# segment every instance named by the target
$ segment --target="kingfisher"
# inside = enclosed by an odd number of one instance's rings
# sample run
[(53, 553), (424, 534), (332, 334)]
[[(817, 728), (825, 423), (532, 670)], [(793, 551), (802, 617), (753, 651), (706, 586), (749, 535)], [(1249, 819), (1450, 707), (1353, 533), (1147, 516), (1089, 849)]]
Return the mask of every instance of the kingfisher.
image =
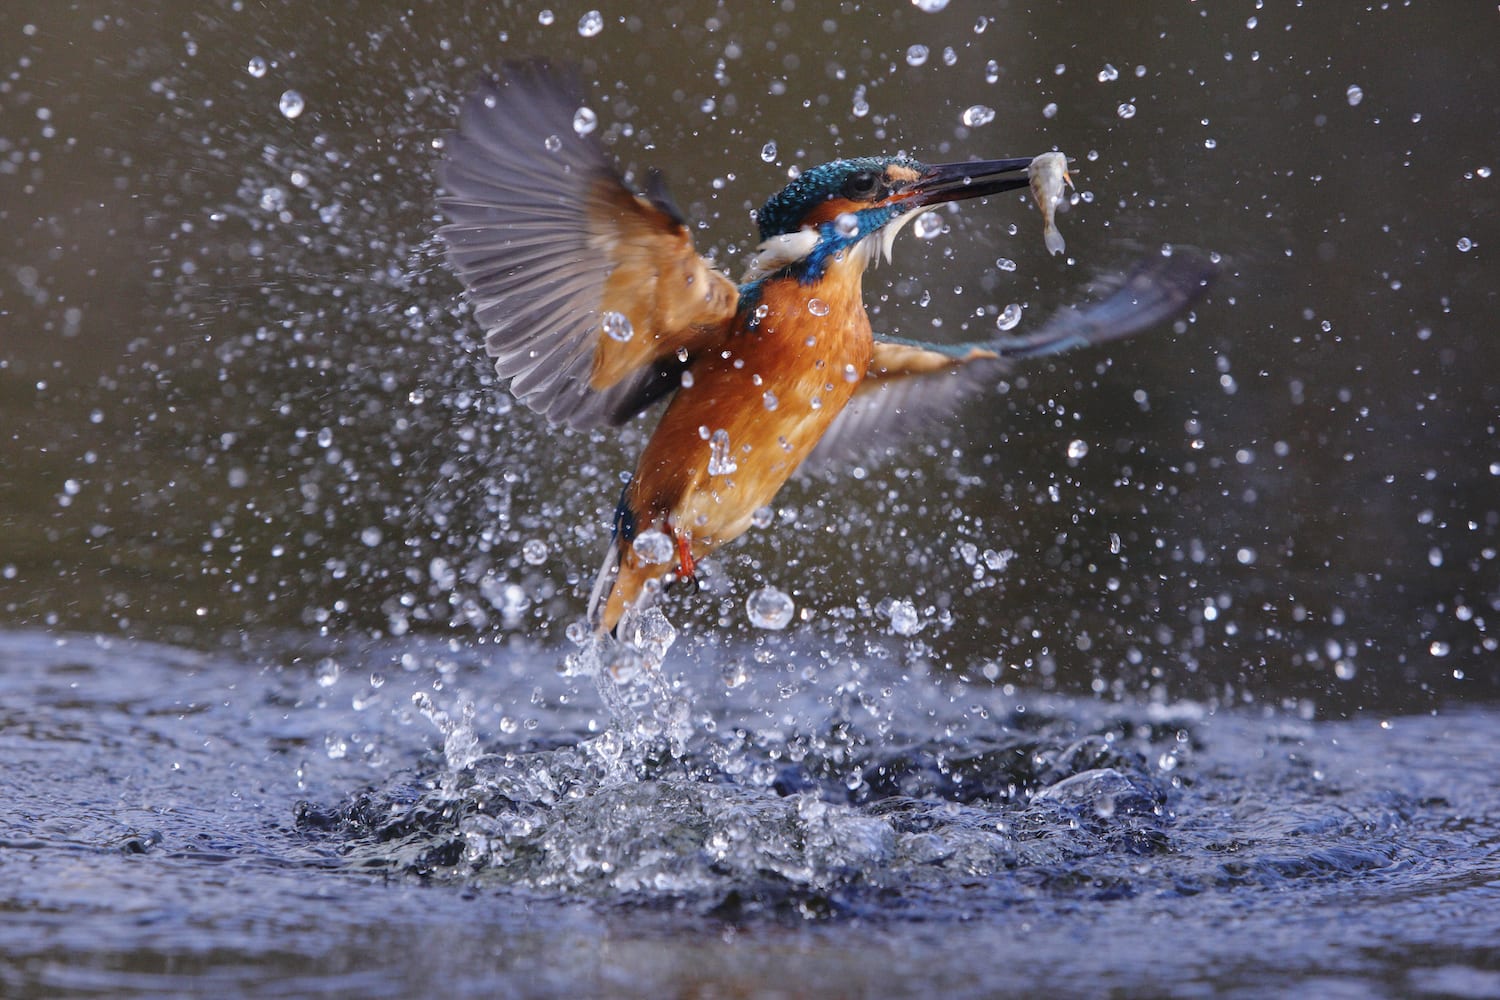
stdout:
[(597, 121), (574, 69), (539, 60), (505, 63), (462, 102), (457, 131), (446, 139), (439, 177), (447, 259), (463, 285), (497, 371), (518, 400), (553, 423), (580, 430), (618, 427), (660, 404), (666, 405), (618, 502), (610, 544), (589, 601), (588, 620), (596, 633), (614, 633), (622, 619), (674, 580), (693, 580), (697, 562), (744, 532), (809, 456), (848, 454), (928, 422), (1029, 359), (1128, 336), (1180, 313), (1201, 291), (1214, 271), (1209, 257), (1195, 250), (1148, 257), (1109, 296), (1087, 308), (1065, 310), (1030, 334), (962, 344), (933, 344), (874, 334), (861, 297), (862, 275), (890, 254), (901, 227), (934, 206), (1026, 188), (1032, 156), (928, 165), (902, 154), (841, 159), (803, 170), (756, 213), (760, 240), (738, 285), (694, 250), (686, 218), (655, 171), (633, 192), (594, 134)]

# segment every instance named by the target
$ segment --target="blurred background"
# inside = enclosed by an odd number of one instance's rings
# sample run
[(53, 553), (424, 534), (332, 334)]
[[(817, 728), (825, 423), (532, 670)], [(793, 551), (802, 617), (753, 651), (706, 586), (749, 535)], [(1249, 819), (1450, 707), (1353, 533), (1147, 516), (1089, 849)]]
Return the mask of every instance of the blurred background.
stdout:
[(1497, 197), (1496, 13), (1492, 5), (1129, 4), (706, 2), (551, 4), (217, 2), (67, 4), (9, 0), (0, 11), (0, 627), (108, 633), (207, 648), (271, 635), (287, 641), (431, 634), (554, 642), (581, 614), (619, 486), (649, 423), (612, 437), (559, 433), (513, 403), (496, 382), (435, 240), (434, 167), (459, 99), (488, 64), (537, 53), (577, 62), (594, 98), (601, 140), (626, 170), (659, 167), (717, 263), (735, 277), (753, 243), (750, 213), (797, 169), (839, 156), (904, 151), (929, 161), (1067, 151), (1081, 195), (1061, 221), (1069, 256), (1046, 255), (1035, 210), (1018, 195), (963, 206), (930, 241), (907, 235), (865, 286), (878, 331), (933, 340), (987, 337), (1006, 304), (1023, 306), (1022, 332), (1168, 242), (1219, 252), (1224, 274), (1185, 323), (1028, 369), (886, 464), (807, 476), (781, 494), (774, 523), (720, 553), (702, 595), (667, 607), (708, 671), (718, 641), (766, 642), (743, 611), (750, 590), (771, 584), (793, 595), (800, 613), (783, 641), (806, 655), (851, 642), (983, 684), (1288, 707), (1303, 713), (1412, 712), (1500, 695), (1494, 664), (1500, 608), (1500, 349), (1494, 336)]

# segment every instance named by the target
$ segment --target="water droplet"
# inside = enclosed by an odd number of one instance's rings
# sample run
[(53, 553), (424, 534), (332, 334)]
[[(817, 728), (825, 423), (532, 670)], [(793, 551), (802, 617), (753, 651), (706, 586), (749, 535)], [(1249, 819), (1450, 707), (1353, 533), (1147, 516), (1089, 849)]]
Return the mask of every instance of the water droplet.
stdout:
[(530, 565), (540, 565), (546, 561), (548, 554), (548, 546), (541, 539), (529, 539), (522, 545), (522, 555), (525, 562)]
[(917, 609), (911, 601), (903, 599), (892, 603), (889, 609), (889, 613), (892, 630), (901, 636), (913, 636), (920, 632), (925, 625)]
[(1476, 173), (1478, 177), (1487, 179), (1492, 176), (1492, 169), (1488, 166), (1482, 166), (1477, 168)]
[(1015, 261), (1011, 259), (1002, 257), (997, 259), (995, 263), (997, 268), (1001, 271), (1006, 272), (1013, 272), (1017, 270), (1017, 265)]
[(973, 127), (982, 126), (992, 121), (996, 115), (994, 109), (984, 105), (974, 105), (969, 107), (962, 113), (961, 120), (966, 126)]
[(538, 14), (538, 23), (543, 26), (549, 26), (553, 24), (555, 19), (555, 15), (551, 9), (543, 9)]
[(634, 334), (633, 325), (627, 316), (622, 313), (614, 311), (606, 311), (601, 318), (601, 327), (604, 333), (612, 340), (622, 343), (630, 341)]
[(747, 614), (752, 625), (759, 628), (771, 630), (782, 630), (792, 621), (795, 609), (794, 601), (790, 596), (774, 587), (768, 586), (757, 589), (748, 596), (746, 603)]
[(1448, 656), (1451, 651), (1450, 645), (1446, 642), (1434, 640), (1429, 647), (1429, 652), (1431, 656), (1439, 658)]
[(761, 150), (760, 155), (761, 159), (767, 163), (771, 163), (776, 160), (778, 153), (778, 147), (776, 142), (773, 140), (765, 143)]
[(905, 57), (907, 64), (913, 67), (918, 67), (924, 64), (928, 60), (929, 54), (929, 50), (927, 46), (919, 44), (914, 44), (908, 47)]
[(1075, 461), (1081, 459), (1087, 455), (1089, 448), (1088, 444), (1084, 441), (1075, 439), (1068, 444), (1066, 453), (1068, 458)]
[(828, 315), (830, 308), (827, 302), (819, 298), (815, 297), (808, 301), (807, 306), (808, 312), (815, 316), (822, 317)]
[(837, 234), (844, 237), (852, 237), (857, 236), (860, 230), (859, 216), (855, 213), (845, 212), (838, 215), (834, 221), (834, 229)]
[(1134, 117), (1137, 110), (1134, 104), (1126, 102), (1120, 104), (1117, 108), (1117, 115), (1122, 119), (1129, 119)]
[(544, 141), (544, 146), (550, 153), (556, 153), (560, 151), (562, 147), (562, 141), (559, 135), (553, 134), (546, 137)]
[(632, 543), (632, 547), (637, 557), (644, 565), (655, 565), (667, 563), (673, 558), (675, 548), (672, 538), (664, 532), (656, 529), (649, 529), (638, 534)]
[(987, 62), (985, 72), (985, 79), (987, 83), (993, 84), (998, 81), (1000, 74), (1000, 68), (997, 60), (991, 60)]
[(920, 239), (931, 239), (940, 234), (944, 226), (942, 218), (938, 213), (929, 211), (922, 214), (915, 221), (913, 227), (914, 234)]
[(949, 0), (912, 0), (913, 4), (920, 10), (926, 13), (935, 13), (941, 11), (947, 7)]
[(757, 509), (753, 512), (751, 522), (754, 527), (758, 529), (764, 529), (770, 526), (774, 519), (774, 509), (769, 506), (764, 506)]
[(1362, 102), (1364, 95), (1362, 88), (1354, 84), (1350, 84), (1346, 90), (1346, 98), (1348, 103), (1351, 107), (1359, 105)]
[(254, 56), (249, 59), (247, 66), (247, 72), (254, 78), (263, 78), (266, 74), (268, 70), (268, 65), (265, 59), (259, 56)]
[(1022, 317), (1022, 308), (1016, 303), (1007, 304), (997, 318), (996, 325), (1000, 331), (1010, 331), (1018, 325)]
[(580, 107), (575, 113), (573, 120), (573, 126), (575, 133), (581, 137), (586, 136), (595, 131), (598, 123), (598, 115), (589, 107)]
[(279, 111), (288, 119), (295, 119), (305, 110), (305, 102), (301, 94), (295, 90), (287, 90), (281, 96), (279, 102)]
[(710, 457), (706, 471), (711, 475), (718, 476), (729, 475), (737, 471), (737, 463), (732, 455), (729, 436), (727, 431), (721, 428), (713, 432), (710, 438)]
[(1042, 111), (1043, 117), (1049, 120), (1055, 118), (1058, 112), (1058, 105), (1054, 102), (1050, 102), (1043, 107)]
[(775, 394), (768, 389), (763, 395), (763, 402), (764, 408), (768, 411), (773, 411), (778, 408), (779, 402)]
[(383, 539), (383, 533), (379, 527), (371, 525), (365, 528), (361, 531), (360, 536), (361, 542), (367, 546), (374, 547), (380, 544)]
[(583, 37), (592, 37), (598, 35), (604, 28), (604, 18), (598, 10), (589, 10), (580, 20), (578, 24), (578, 34)]
[(1111, 64), (1106, 63), (1097, 75), (1098, 81), (1102, 83), (1115, 81), (1119, 78), (1119, 73), (1116, 67)]
[(1473, 249), (1476, 245), (1469, 237), (1465, 236), (1459, 238), (1456, 244), (1456, 248), (1461, 252), (1467, 253)]

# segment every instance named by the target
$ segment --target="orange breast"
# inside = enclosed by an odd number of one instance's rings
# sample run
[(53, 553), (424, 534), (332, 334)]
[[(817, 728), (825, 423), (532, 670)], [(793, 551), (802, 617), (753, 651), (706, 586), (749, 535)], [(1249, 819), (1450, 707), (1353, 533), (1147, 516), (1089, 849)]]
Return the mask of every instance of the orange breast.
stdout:
[(640, 528), (667, 522), (678, 535), (690, 535), (695, 558), (744, 532), (755, 510), (769, 504), (789, 476), (807, 456), (865, 376), (872, 356), (872, 333), (860, 296), (859, 268), (838, 261), (815, 286), (806, 287), (789, 278), (764, 284), (759, 318), (741, 316), (740, 327), (722, 346), (691, 366), (691, 384), (678, 391), (642, 455), (629, 495)]

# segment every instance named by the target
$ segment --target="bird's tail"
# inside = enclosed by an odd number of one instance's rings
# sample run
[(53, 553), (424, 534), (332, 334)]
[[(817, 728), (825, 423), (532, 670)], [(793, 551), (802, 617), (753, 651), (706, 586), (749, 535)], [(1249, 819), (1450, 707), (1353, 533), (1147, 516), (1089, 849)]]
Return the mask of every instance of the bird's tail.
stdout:
[(1128, 273), (1119, 287), (1104, 300), (1079, 308), (1063, 308), (1035, 331), (1023, 336), (996, 339), (985, 344), (1003, 358), (1016, 361), (1057, 354), (1071, 349), (1123, 339), (1172, 316), (1199, 297), (1219, 270), (1215, 257), (1191, 247), (1175, 247), (1170, 254), (1151, 255)]
[(619, 574), (620, 564), (620, 548), (616, 539), (612, 538), (592, 589), (587, 609), (587, 620), (590, 627), (595, 633), (612, 630), (614, 623), (605, 624), (606, 611)]

